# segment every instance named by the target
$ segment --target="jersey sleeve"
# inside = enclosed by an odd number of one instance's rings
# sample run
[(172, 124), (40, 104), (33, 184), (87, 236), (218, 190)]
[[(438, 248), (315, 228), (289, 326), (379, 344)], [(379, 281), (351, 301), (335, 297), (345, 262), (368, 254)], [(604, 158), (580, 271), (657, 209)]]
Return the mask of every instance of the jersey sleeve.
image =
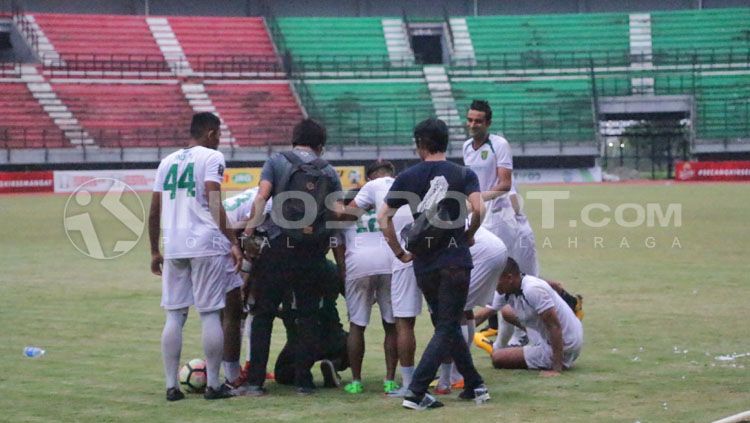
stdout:
[(373, 190), (374, 184), (368, 183), (361, 188), (355, 197), (354, 201), (357, 207), (364, 210), (367, 210), (375, 208), (375, 203), (374, 188)]
[(499, 311), (506, 303), (505, 299), (505, 295), (502, 295), (497, 292), (495, 292), (491, 303), (486, 306), (490, 308), (491, 309), (497, 311)]
[(464, 194), (468, 196), (473, 193), (480, 191), (479, 186), (479, 182), (478, 178), (476, 174), (472, 169), (466, 168), (466, 174), (464, 184)]
[(333, 182), (332, 188), (331, 192), (335, 192), (342, 191), (343, 189), (341, 181), (338, 173), (335, 168), (331, 165), (329, 164), (327, 168), (326, 168), (329, 176)]
[(524, 296), (529, 305), (533, 308), (536, 313), (540, 314), (554, 306), (554, 302), (549, 292), (542, 287), (538, 286), (532, 286), (532, 287), (524, 289)]
[(389, 207), (393, 209), (397, 209), (406, 204), (408, 204), (408, 199), (404, 196), (397, 193), (404, 192), (413, 192), (408, 185), (407, 176), (406, 178), (407, 172), (404, 172), (396, 177), (384, 201), (387, 205)]
[(217, 151), (215, 154), (211, 154), (208, 159), (206, 163), (206, 170), (204, 178), (204, 182), (213, 182), (222, 183), (225, 167), (225, 162), (223, 154)]
[(272, 156), (265, 162), (261, 172), (260, 179), (262, 181), (267, 181), (274, 185), (274, 169), (273, 162), (277, 159), (276, 155)]
[(512, 153), (510, 145), (506, 140), (503, 139), (499, 141), (493, 141), (493, 146), (495, 151), (496, 161), (496, 167), (498, 167), (513, 170), (513, 164)]
[(163, 163), (165, 162), (161, 162), (156, 172), (154, 181), (153, 190), (155, 192), (162, 192), (163, 190), (163, 184), (164, 180), (163, 169), (164, 168)]

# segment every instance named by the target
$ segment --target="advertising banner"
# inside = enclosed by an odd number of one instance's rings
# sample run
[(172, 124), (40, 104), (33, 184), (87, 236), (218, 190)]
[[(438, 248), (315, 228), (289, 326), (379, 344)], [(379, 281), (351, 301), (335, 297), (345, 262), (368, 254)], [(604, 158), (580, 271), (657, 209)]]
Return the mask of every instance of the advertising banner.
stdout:
[[(223, 190), (229, 192), (243, 191), (243, 190), (257, 186), (259, 182), (262, 168), (229, 168), (225, 170), (224, 179), (222, 186)], [(366, 182), (364, 176), (364, 166), (334, 166), (338, 173), (344, 190), (347, 190), (360, 187)]]
[[(123, 182), (135, 191), (152, 191), (156, 169), (131, 169), (127, 170), (68, 171), (54, 171), (54, 185), (52, 183), (52, 172), (49, 172), (49, 191), (54, 186), (54, 192), (61, 193), (71, 193), (82, 184), (87, 184), (87, 189), (91, 192), (107, 192), (111, 186), (113, 179)], [(262, 168), (229, 168), (225, 170), (222, 190), (226, 192), (238, 192), (258, 185)], [(345, 190), (359, 187), (364, 184), (364, 166), (335, 166)]]
[(111, 188), (114, 179), (120, 181), (127, 185), (135, 191), (152, 191), (156, 173), (156, 169), (130, 169), (126, 170), (108, 170), (86, 171), (54, 171), (54, 192), (59, 193), (73, 193), (81, 184), (87, 184), (87, 190), (90, 192), (106, 192)]
[(33, 171), (31, 172), (0, 172), (0, 193), (22, 193), (45, 192), (54, 192), (53, 171)]
[(750, 181), (750, 161), (723, 161), (717, 162), (713, 161), (699, 162), (688, 162), (678, 161), (675, 167), (675, 179), (679, 181)]
[(555, 183), (570, 183), (593, 182), (602, 182), (602, 172), (600, 167), (594, 167), (592, 168), (544, 169), (521, 169), (513, 171), (513, 179), (516, 184)]

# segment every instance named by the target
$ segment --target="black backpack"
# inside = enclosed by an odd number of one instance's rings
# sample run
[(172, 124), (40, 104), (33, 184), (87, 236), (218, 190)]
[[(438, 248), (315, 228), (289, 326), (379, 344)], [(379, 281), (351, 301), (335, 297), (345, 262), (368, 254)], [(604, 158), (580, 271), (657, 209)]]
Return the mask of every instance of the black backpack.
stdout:
[[(414, 216), (414, 222), (409, 224), (402, 229), (401, 234), (401, 238), (405, 241), (407, 250), (417, 256), (421, 256), (430, 255), (450, 245), (452, 237), (457, 234), (455, 230), (443, 228), (434, 225), (431, 223), (437, 220), (448, 222), (453, 220), (450, 215), (450, 211), (446, 203), (448, 201), (456, 201), (444, 198), (428, 209)], [(465, 179), (466, 173), (466, 168), (463, 168), (463, 176)]]
[[(313, 248), (323, 248), (328, 242), (331, 231), (326, 228), (326, 218), (327, 210), (325, 204), (325, 199), (331, 191), (332, 183), (331, 177), (323, 171), (328, 165), (328, 161), (318, 158), (310, 162), (305, 162), (292, 151), (280, 153), (292, 164), (292, 169), (281, 186), (277, 193), (290, 192), (300, 192), (310, 195), (315, 201), (315, 219), (311, 225), (301, 228), (285, 228), (286, 225), (279, 225), (283, 234), (287, 236), (292, 240), (293, 244)], [(272, 213), (275, 217), (280, 216), (291, 222), (300, 222), (306, 214), (305, 203), (302, 199), (291, 197), (282, 202), (273, 201)], [(274, 219), (278, 225), (278, 218)]]
[(450, 231), (433, 225), (431, 222), (436, 218), (445, 221), (450, 221), (449, 211), (445, 205), (445, 200), (441, 200), (436, 206), (421, 213), (415, 216), (414, 222), (409, 224), (402, 229), (401, 234), (402, 239), (405, 241), (407, 250), (417, 256), (425, 256), (444, 248), (449, 245), (451, 236)]

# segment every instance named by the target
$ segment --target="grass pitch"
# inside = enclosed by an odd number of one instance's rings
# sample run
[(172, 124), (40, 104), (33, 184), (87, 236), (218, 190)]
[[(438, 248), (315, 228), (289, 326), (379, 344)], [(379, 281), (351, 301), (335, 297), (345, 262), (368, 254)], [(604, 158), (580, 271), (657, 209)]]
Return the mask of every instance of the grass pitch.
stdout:
[[(485, 378), (494, 399), (481, 407), (459, 401), (454, 395), (445, 399), (446, 408), (422, 413), (404, 411), (398, 401), (382, 396), (382, 329), (373, 324), (367, 331), (367, 351), (363, 370), (365, 394), (354, 396), (341, 391), (322, 390), (313, 397), (297, 397), (290, 388), (269, 384), (270, 396), (209, 402), (196, 395), (176, 403), (165, 402), (159, 342), (164, 315), (159, 307), (160, 280), (150, 275), (146, 233), (133, 251), (113, 260), (93, 260), (76, 251), (66, 235), (62, 223), (67, 196), (0, 196), (0, 340), (0, 355), (5, 359), (0, 377), (0, 421), (208, 421), (390, 421), (407, 418), (417, 421), (709, 421), (745, 410), (750, 405), (750, 357), (736, 355), (750, 352), (750, 325), (746, 324), (750, 299), (746, 243), (750, 236), (747, 219), (750, 208), (750, 184), (692, 184), (688, 185), (619, 185), (526, 187), (525, 191), (570, 191), (570, 199), (555, 202), (554, 228), (542, 228), (541, 201), (527, 199), (526, 207), (537, 236), (543, 276), (563, 281), (570, 291), (585, 295), (585, 346), (575, 368), (554, 379), (541, 379), (535, 371), (494, 371), (485, 352), (472, 348), (477, 367)], [(623, 203), (681, 204), (681, 225), (622, 227), (615, 222), (617, 206)], [(192, 311), (184, 332), (183, 361), (202, 356), (198, 314)], [(96, 230), (110, 238), (133, 238), (123, 225), (96, 218)], [(432, 332), (425, 314), (417, 322), (418, 356)], [(601, 228), (584, 224), (581, 212), (591, 202), (611, 207), (591, 210), (593, 221), (612, 220)], [(43, 346), (48, 353), (40, 359), (27, 359), (21, 353), (25, 345)], [(272, 360), (284, 341), (282, 325), (275, 325)], [(637, 206), (624, 211), (625, 223), (637, 220)], [(338, 303), (345, 321), (342, 299)]]

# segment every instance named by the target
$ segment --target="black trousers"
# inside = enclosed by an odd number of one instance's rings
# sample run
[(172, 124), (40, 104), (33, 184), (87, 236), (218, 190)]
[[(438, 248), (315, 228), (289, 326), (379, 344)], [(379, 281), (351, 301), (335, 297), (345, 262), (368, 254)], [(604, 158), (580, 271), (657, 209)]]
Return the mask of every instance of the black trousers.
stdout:
[(286, 248), (286, 241), (272, 241), (271, 245), (255, 263), (252, 292), (254, 299), (250, 357), (251, 361), (248, 382), (252, 385), (263, 386), (267, 368), (273, 323), (280, 304), (294, 311), (294, 322), (299, 348), (294, 348), (294, 384), (299, 387), (314, 387), (310, 370), (316, 359), (320, 355), (319, 346), (315, 341), (314, 328), (317, 322), (316, 313), (321, 304), (322, 292), (320, 280), (320, 268), (325, 262), (325, 255)]
[(435, 331), (425, 350), (415, 370), (409, 390), (418, 395), (426, 393), (430, 384), (434, 378), (441, 363), (447, 354), (452, 358), (459, 372), (463, 375), (466, 389), (473, 389), (482, 384), (483, 380), (475, 368), (468, 346), (463, 338), (460, 327), (460, 321), (467, 298), (470, 276), (470, 269), (454, 267), (450, 267), (417, 276), (417, 283), (430, 307)]
[[(291, 319), (284, 319), (284, 324), (287, 331), (287, 341), (278, 356), (274, 367), (275, 381), (280, 384), (287, 385), (291, 385), (295, 383), (295, 368), (294, 363), (296, 351), (299, 345), (297, 335)], [(342, 371), (348, 368), (348, 355), (346, 343), (346, 335), (342, 336), (330, 336), (326, 337), (325, 334), (317, 333), (317, 339), (322, 355), (315, 357), (315, 361), (326, 359), (333, 361), (336, 371)], [(327, 328), (328, 329), (341, 331), (341, 329), (333, 328)]]

